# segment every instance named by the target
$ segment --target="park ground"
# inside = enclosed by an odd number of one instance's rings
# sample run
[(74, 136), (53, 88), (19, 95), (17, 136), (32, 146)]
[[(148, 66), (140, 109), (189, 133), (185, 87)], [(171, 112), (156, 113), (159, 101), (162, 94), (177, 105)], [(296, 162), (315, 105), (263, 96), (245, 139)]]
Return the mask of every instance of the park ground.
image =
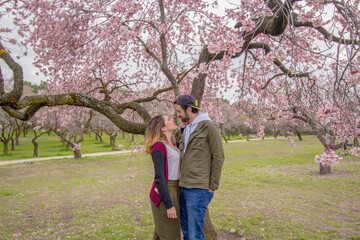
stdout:
[[(220, 239), (340, 239), (360, 240), (360, 158), (345, 156), (339, 165), (332, 167), (332, 174), (323, 176), (318, 174), (319, 166), (314, 161), (314, 155), (322, 153), (323, 148), (314, 137), (306, 137), (304, 141), (296, 141), (295, 149), (285, 139), (228, 143), (224, 145), (226, 159), (219, 189), (216, 193), (209, 207), (212, 220)], [(128, 156), (103, 156), (33, 162), (0, 166), (0, 239), (151, 239), (153, 224), (148, 196), (153, 176), (152, 160), (144, 154), (135, 154), (130, 160)], [(104, 151), (100, 148), (90, 147), (83, 143), (85, 153), (89, 150)], [(53, 148), (53, 156), (62, 153), (62, 148)], [(11, 159), (19, 159), (18, 155), (25, 154), (19, 150)], [(231, 229), (235, 230), (235, 234), (230, 234)]]

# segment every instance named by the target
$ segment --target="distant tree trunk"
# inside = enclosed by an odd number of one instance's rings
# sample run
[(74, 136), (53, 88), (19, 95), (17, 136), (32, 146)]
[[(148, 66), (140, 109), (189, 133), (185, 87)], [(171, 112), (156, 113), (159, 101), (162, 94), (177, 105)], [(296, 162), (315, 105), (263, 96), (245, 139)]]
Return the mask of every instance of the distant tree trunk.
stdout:
[(355, 137), (354, 140), (354, 147), (359, 147), (359, 142), (357, 137)]
[(19, 137), (21, 133), (20, 129), (19, 131), (18, 129), (15, 134), (15, 145), (18, 146), (19, 146)]
[(122, 139), (125, 139), (125, 132), (122, 132)]
[(203, 230), (205, 235), (205, 238), (208, 240), (216, 240), (217, 238), (217, 234), (210, 218), (209, 211), (208, 209), (206, 212), (205, 218), (205, 222)]
[(230, 140), (230, 134), (228, 133), (227, 132), (228, 138), (226, 139)]
[(82, 158), (81, 157), (81, 153), (80, 149), (76, 149), (75, 151), (74, 149), (74, 159)]
[(225, 143), (228, 143), (228, 141), (225, 135), (222, 135), (223, 139), (224, 139)]
[(28, 131), (24, 129), (23, 132), (23, 136), (25, 139), (26, 135), (26, 131)]
[(102, 136), (103, 133), (99, 133), (98, 136), (100, 142), (103, 143)]
[(95, 133), (95, 141), (99, 140), (98, 139), (98, 135), (96, 131)]
[(9, 141), (4, 141), (3, 144), (4, 145), (3, 154), (4, 155), (8, 154), (8, 145)]
[(12, 137), (11, 139), (11, 151), (14, 151), (15, 149), (15, 141)]
[(115, 147), (116, 139), (117, 134), (113, 134), (115, 135), (110, 135), (110, 144), (112, 148), (112, 151), (115, 151)]
[(320, 163), (319, 166), (320, 164), (320, 175), (324, 175), (331, 174), (331, 167), (329, 166), (324, 165)]
[(37, 137), (36, 137), (32, 139), (32, 142), (34, 146), (33, 156), (36, 157), (38, 157), (38, 143), (36, 141)]
[(296, 131), (296, 133), (299, 139), (299, 141), (302, 141), (303, 140), (300, 132), (298, 131)]
[(249, 139), (249, 135), (245, 136), (247, 137), (247, 141), (251, 140)]
[(132, 141), (134, 141), (135, 140), (134, 135), (133, 133), (132, 135)]

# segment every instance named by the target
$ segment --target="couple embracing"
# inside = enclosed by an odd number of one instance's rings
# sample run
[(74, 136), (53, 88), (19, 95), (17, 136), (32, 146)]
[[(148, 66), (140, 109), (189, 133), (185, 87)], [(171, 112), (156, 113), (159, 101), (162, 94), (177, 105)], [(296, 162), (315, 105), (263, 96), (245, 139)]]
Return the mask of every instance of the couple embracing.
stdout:
[(200, 114), (197, 100), (191, 95), (181, 95), (174, 103), (177, 117), (181, 119), (182, 123), (181, 130), (182, 132), (180, 142), (176, 143), (173, 133), (178, 128), (174, 120), (164, 115), (160, 115), (153, 118), (149, 121), (146, 132), (145, 151), (152, 156), (155, 173), (154, 181), (150, 192), (151, 206), (155, 225), (154, 240), (181, 240), (181, 229), (183, 233), (184, 240), (206, 240), (203, 231), (205, 214), (209, 203), (214, 195), (214, 191), (218, 189), (221, 172), (224, 159), (224, 155), (220, 132), (218, 128), (210, 119), (207, 113)]

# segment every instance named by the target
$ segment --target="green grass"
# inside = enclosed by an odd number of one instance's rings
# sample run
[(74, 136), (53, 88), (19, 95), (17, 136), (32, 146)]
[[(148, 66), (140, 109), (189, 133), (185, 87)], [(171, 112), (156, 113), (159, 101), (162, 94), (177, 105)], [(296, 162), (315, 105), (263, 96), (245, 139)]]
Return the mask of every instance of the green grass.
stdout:
[[(216, 193), (209, 207), (212, 220), (215, 227), (222, 239), (240, 239), (238, 232), (243, 230), (242, 238), (251, 239), (360, 239), (360, 207), (359, 203), (360, 193), (360, 159), (348, 156), (338, 165), (332, 167), (332, 174), (323, 176), (318, 174), (319, 166), (314, 161), (314, 155), (321, 153), (323, 148), (315, 138), (308, 137), (303, 141), (295, 141), (297, 146), (293, 149), (287, 140), (275, 140), (255, 141), (224, 144), (226, 158), (219, 189)], [(131, 161), (127, 160), (128, 156), (119, 156), (89, 157), (78, 159), (53, 160), (49, 161), (0, 166), (0, 239), (152, 239), (153, 224), (148, 195), (153, 176), (153, 168), (151, 158), (140, 153)], [(237, 231), (235, 235), (227, 234), (232, 227)]]
[[(71, 148), (67, 150), (66, 145), (60, 142), (60, 138), (56, 135), (52, 133), (49, 137), (46, 133), (37, 139), (39, 146), (39, 157), (45, 157), (60, 156), (73, 155)], [(11, 152), (11, 145), (9, 142), (9, 152), (7, 155), (3, 155), (3, 146), (4, 145), (0, 144), (0, 161), (5, 161), (30, 158), (33, 158), (33, 151), (34, 147), (31, 141), (34, 136), (33, 132), (29, 132), (29, 134), (25, 137), (21, 136), (19, 139), (19, 145), (15, 146), (15, 150)], [(100, 140), (95, 140), (95, 134), (92, 133), (90, 137), (86, 135), (83, 142), (81, 142), (81, 154), (104, 152), (108, 152), (112, 151), (110, 144), (110, 140), (108, 135), (104, 134), (102, 138), (103, 142), (98, 141)], [(135, 144), (131, 141), (131, 136), (125, 133), (125, 138), (123, 139), (121, 133), (116, 139), (116, 147), (115, 151), (122, 151), (117, 146), (121, 144), (127, 149), (128, 149)], [(135, 139), (142, 145), (144, 141), (143, 135), (135, 135)]]

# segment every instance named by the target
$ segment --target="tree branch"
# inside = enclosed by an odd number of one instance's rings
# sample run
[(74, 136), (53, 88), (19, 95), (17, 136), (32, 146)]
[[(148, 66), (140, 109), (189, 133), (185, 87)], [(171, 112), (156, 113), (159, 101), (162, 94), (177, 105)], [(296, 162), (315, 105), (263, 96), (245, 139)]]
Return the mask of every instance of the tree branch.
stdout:
[(0, 58), (4, 60), (7, 65), (13, 72), (13, 81), (14, 79), (13, 90), (9, 93), (5, 93), (3, 92), (0, 96), (0, 105), (5, 105), (9, 103), (14, 103), (18, 101), (22, 95), (23, 91), (23, 72), (21, 66), (13, 60), (11, 56), (10, 56), (0, 41)]

